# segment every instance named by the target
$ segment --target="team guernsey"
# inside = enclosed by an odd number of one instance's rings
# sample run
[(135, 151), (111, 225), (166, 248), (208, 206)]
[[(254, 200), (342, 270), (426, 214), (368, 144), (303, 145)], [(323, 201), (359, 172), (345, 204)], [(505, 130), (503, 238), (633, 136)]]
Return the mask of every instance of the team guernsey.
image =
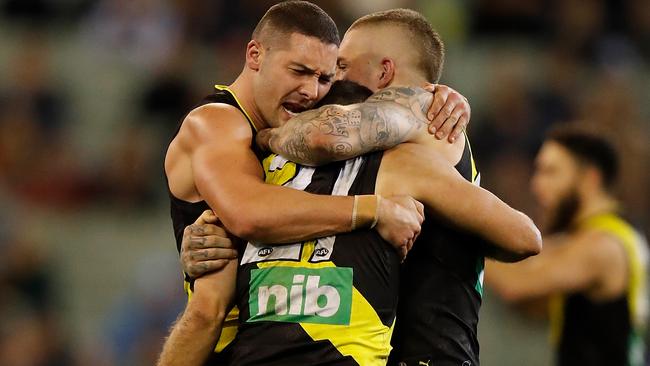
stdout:
[[(188, 202), (180, 199), (174, 196), (168, 188), (170, 203), (170, 210), (178, 252), (180, 252), (184, 229), (189, 225), (193, 224), (196, 220), (204, 211), (210, 209), (206, 201)], [(253, 134), (253, 138), (251, 142), (251, 146), (260, 160), (262, 156), (254, 143), (254, 137), (256, 132), (255, 127), (250, 118), (237, 99), (236, 95), (227, 86), (216, 85), (214, 93), (205, 97), (195, 108), (211, 103), (228, 104), (240, 110), (247, 119), (251, 127)], [(237, 330), (238, 309), (234, 308), (228, 315), (225, 321), (219, 342), (216, 347), (215, 352), (211, 357), (210, 363), (215, 365), (223, 363), (223, 356), (220, 352), (229, 345), (234, 338)], [(189, 299), (192, 295), (193, 287), (193, 280), (185, 273), (184, 287)], [(180, 131), (180, 124), (174, 136)], [(214, 121), (214, 123), (219, 123), (219, 121)]]
[(606, 233), (618, 239), (626, 254), (628, 273), (627, 290), (618, 298), (603, 302), (595, 302), (579, 293), (553, 299), (551, 309), (552, 333), (557, 349), (557, 362), (558, 366), (579, 365), (603, 366), (607, 365), (636, 366), (644, 365), (644, 341), (647, 312), (648, 308), (646, 286), (647, 250), (646, 240), (624, 220), (614, 213), (605, 213), (590, 217), (577, 226), (577, 230), (595, 230)]
[[(373, 230), (358, 230), (354, 232), (301, 243), (274, 246), (249, 242), (241, 255), (237, 281), (237, 304), (239, 308), (240, 326), (236, 338), (227, 351), (230, 365), (385, 365), (391, 348), (390, 343), (396, 313), (399, 279), (399, 259), (395, 250)], [(374, 194), (375, 181), (383, 154), (379, 152), (317, 168), (299, 166), (273, 154), (263, 161), (267, 183), (281, 185), (318, 194), (339, 195)]]
[[(485, 243), (478, 237), (453, 228), (438, 220), (427, 218), (423, 224), (422, 231), (402, 267), (398, 313), (393, 343), (394, 350), (390, 358), (389, 365), (479, 366), (479, 346), (477, 334), (477, 325), (483, 290), (482, 286), (484, 265)], [(481, 179), (473, 159), (468, 139), (463, 154), (456, 168), (464, 178), (478, 185)]]

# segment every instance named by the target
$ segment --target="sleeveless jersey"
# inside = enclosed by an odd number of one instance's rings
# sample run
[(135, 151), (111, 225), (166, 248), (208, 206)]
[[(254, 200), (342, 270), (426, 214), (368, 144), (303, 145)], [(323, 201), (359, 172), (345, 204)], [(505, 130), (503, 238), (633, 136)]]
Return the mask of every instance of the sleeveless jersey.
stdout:
[[(240, 326), (235, 340), (229, 348), (230, 365), (384, 365), (390, 352), (390, 339), (396, 311), (399, 280), (399, 259), (394, 249), (381, 238), (375, 230), (358, 230), (353, 232), (295, 244), (273, 246), (249, 243), (241, 255), (237, 281), (237, 303), (240, 310)], [(334, 163), (318, 168), (303, 167), (273, 154), (264, 161), (267, 182), (319, 194), (340, 195), (374, 194), (376, 177), (383, 153), (379, 152), (342, 162)]]
[[(196, 220), (204, 211), (210, 209), (206, 201), (188, 202), (180, 199), (174, 196), (169, 189), (168, 184), (168, 193), (170, 200), (170, 211), (176, 242), (177, 250), (180, 252), (184, 229), (189, 225), (193, 224)], [(248, 114), (244, 109), (233, 92), (227, 86), (215, 85), (215, 93), (206, 97), (192, 109), (211, 103), (219, 103), (231, 105), (240, 110), (244, 115), (250, 124), (253, 134), (253, 138), (251, 142), (251, 147), (258, 157), (262, 157), (255, 143), (255, 138), (256, 130), (254, 125)], [(227, 316), (216, 351), (220, 351), (228, 345), (234, 338), (237, 328), (238, 309), (234, 308)], [(184, 288), (189, 298), (191, 297), (193, 289), (193, 280), (185, 273)], [(219, 355), (215, 354), (211, 363), (218, 364)], [(182, 120), (172, 138), (173, 139), (178, 133), (183, 120), (186, 116)], [(219, 121), (214, 121), (214, 123), (219, 123)]]
[[(421, 233), (402, 266), (399, 303), (393, 345), (394, 349), (390, 359), (389, 365), (434, 365), (475, 366), (479, 365), (479, 347), (477, 333), (477, 326), (483, 291), (482, 286), (485, 248), (483, 240), (478, 237), (456, 229), (438, 220), (427, 218), (424, 222)], [(481, 179), (474, 162), (468, 139), (461, 158), (456, 168), (464, 178), (478, 185)]]
[(647, 244), (643, 237), (621, 218), (612, 212), (590, 217), (578, 226), (577, 229), (596, 230), (610, 234), (618, 239), (626, 253), (628, 278), (627, 290), (618, 298), (603, 302), (595, 302), (580, 293), (554, 298), (551, 308), (552, 331), (554, 330), (557, 349), (557, 364), (561, 366), (570, 365), (608, 365), (637, 366), (644, 365), (644, 351), (643, 337), (645, 333), (647, 310), (646, 278), (647, 258)]

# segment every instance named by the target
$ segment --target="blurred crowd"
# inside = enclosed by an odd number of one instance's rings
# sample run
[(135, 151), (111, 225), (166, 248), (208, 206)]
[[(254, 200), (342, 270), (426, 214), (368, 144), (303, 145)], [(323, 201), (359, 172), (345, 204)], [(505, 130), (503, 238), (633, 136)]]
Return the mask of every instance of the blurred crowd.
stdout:
[[(68, 264), (30, 240), (22, 214), (35, 211), (71, 218), (88, 210), (102, 210), (116, 216), (132, 211), (144, 214), (168, 210), (162, 162), (167, 142), (183, 115), (218, 82), (229, 84), (241, 69), (244, 47), (257, 20), (276, 1), (118, 0), (0, 0), (0, 137), (0, 235), (0, 365), (152, 365), (168, 327), (182, 304), (165, 289), (181, 283), (145, 283), (131, 302), (116, 302), (106, 324), (96, 321), (106, 339), (83, 342), (101, 345), (91, 349), (79, 347), (61, 305), (67, 291), (58, 274)], [(611, 139), (622, 155), (622, 174), (618, 190), (628, 217), (647, 235), (650, 230), (650, 21), (649, 0), (463, 0), (325, 0), (316, 2), (336, 20), (342, 33), (358, 16), (386, 8), (407, 7), (423, 12), (446, 41), (448, 55), (442, 80), (468, 97), (473, 107), (469, 133), (485, 186), (518, 209), (535, 216), (535, 205), (527, 188), (535, 154), (550, 125), (579, 120)], [(157, 246), (160, 251), (174, 252), (170, 227), (166, 227), (170, 242)]]

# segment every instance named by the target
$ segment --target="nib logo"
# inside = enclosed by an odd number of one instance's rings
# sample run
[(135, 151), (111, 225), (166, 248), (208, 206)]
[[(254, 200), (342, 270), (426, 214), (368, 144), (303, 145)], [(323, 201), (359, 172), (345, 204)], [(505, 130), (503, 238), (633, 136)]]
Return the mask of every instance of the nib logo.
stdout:
[(335, 267), (314, 269), (287, 267), (272, 267), (274, 268), (252, 270), (251, 275), (249, 294), (249, 303), (250, 317), (247, 321), (274, 321), (348, 325), (350, 317), (352, 294), (352, 269)]

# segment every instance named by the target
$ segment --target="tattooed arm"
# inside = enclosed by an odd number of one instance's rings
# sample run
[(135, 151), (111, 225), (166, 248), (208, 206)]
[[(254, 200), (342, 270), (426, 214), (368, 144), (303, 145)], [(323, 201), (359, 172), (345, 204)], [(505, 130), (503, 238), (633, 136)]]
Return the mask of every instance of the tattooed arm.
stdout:
[(258, 135), (258, 142), (261, 146), (300, 164), (313, 166), (351, 158), (373, 151), (390, 149), (400, 143), (409, 141), (423, 131), (427, 133), (428, 122), (426, 114), (432, 100), (432, 94), (420, 88), (395, 87), (381, 90), (362, 103), (345, 106), (337, 105), (326, 105), (318, 109), (304, 112), (293, 118), (280, 127), (261, 131)]

